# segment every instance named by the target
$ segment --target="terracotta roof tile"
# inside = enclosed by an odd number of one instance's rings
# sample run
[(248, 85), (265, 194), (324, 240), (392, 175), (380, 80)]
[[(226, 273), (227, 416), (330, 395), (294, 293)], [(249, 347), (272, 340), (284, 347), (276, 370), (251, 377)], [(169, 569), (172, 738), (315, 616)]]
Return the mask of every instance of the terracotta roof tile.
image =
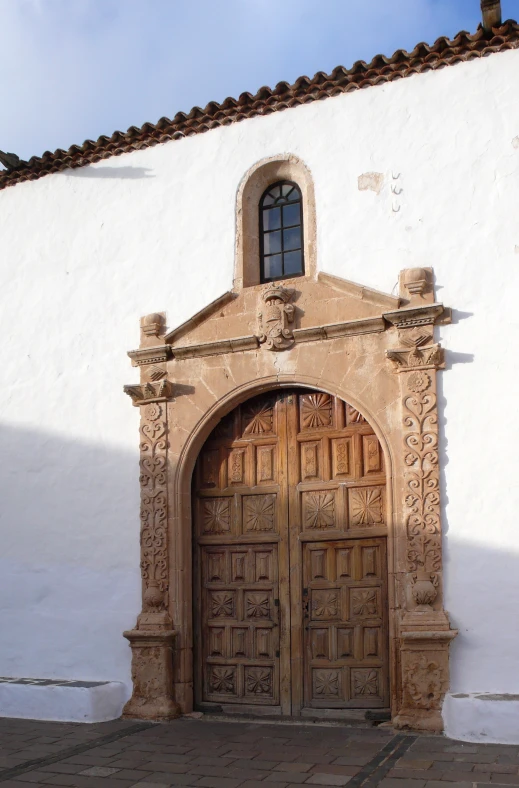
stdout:
[(101, 136), (97, 141), (87, 140), (81, 145), (73, 145), (66, 151), (59, 149), (52, 153), (47, 151), (40, 157), (33, 157), (13, 171), (0, 170), (0, 189), (24, 181), (37, 179), (47, 174), (80, 167), (127, 152), (182, 138), (257, 116), (261, 116), (329, 97), (407, 77), (415, 73), (421, 73), (507, 50), (519, 48), (519, 24), (511, 20), (488, 33), (480, 27), (474, 36), (462, 30), (453, 40), (442, 36), (431, 46), (421, 42), (410, 52), (398, 50), (390, 57), (376, 55), (369, 64), (358, 60), (349, 70), (339, 65), (329, 75), (319, 71), (312, 79), (305, 76), (299, 77), (293, 85), (280, 81), (273, 90), (266, 86), (260, 88), (255, 95), (243, 92), (237, 100), (229, 97), (220, 104), (212, 101), (205, 108), (195, 107), (187, 114), (179, 111), (172, 120), (164, 116), (156, 124), (146, 123), (140, 128), (133, 126), (124, 133), (116, 130), (111, 137)]

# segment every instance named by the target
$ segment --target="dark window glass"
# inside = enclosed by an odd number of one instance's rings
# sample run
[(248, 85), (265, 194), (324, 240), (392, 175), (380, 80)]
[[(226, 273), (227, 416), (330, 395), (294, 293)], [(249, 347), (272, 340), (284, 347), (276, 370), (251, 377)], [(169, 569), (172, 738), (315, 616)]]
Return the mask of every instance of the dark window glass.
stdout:
[(265, 282), (304, 274), (303, 236), (302, 219), (302, 195), (296, 183), (284, 181), (269, 187), (263, 195), (260, 204), (261, 281)]

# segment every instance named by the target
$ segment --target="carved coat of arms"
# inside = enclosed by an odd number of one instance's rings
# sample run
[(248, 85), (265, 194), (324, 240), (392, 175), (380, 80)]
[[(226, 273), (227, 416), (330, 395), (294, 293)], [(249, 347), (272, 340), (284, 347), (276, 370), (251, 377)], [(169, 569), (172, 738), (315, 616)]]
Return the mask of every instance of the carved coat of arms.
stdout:
[(293, 332), (288, 326), (294, 321), (294, 306), (289, 303), (293, 293), (281, 286), (271, 285), (261, 294), (264, 305), (259, 315), (260, 331), (259, 342), (263, 344), (270, 350), (283, 350), (291, 347), (294, 342)]

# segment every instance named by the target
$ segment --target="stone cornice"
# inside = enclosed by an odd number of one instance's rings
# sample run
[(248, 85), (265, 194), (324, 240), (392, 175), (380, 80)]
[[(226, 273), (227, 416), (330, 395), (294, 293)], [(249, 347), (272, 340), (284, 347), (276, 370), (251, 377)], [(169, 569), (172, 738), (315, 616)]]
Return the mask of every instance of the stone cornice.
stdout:
[(427, 325), (434, 325), (438, 318), (444, 314), (445, 310), (444, 305), (437, 303), (414, 307), (403, 308), (392, 312), (385, 312), (382, 317), (389, 323), (398, 328), (409, 328)]
[(179, 360), (190, 358), (224, 354), (256, 349), (259, 345), (258, 337), (253, 336), (221, 340), (216, 342), (195, 344), (183, 347), (172, 348), (173, 357)]
[[(348, 321), (341, 323), (306, 328), (294, 329), (293, 338), (295, 344), (372, 333), (379, 333), (385, 331), (386, 325), (382, 317), (373, 317)], [(172, 347), (171, 351), (174, 358), (178, 360), (246, 351), (251, 350), (256, 350), (260, 345), (258, 337), (252, 335), (250, 336), (221, 340), (216, 342), (195, 344), (183, 347)]]
[(147, 365), (164, 363), (172, 357), (171, 348), (169, 345), (158, 345), (160, 346), (142, 348), (134, 350), (128, 351), (127, 355), (129, 356), (132, 361), (132, 366), (138, 367)]
[(382, 332), (385, 330), (385, 324), (382, 317), (372, 317), (359, 319), (336, 324), (332, 324), (310, 328), (302, 328), (294, 330), (294, 339), (296, 343), (338, 338), (339, 337)]

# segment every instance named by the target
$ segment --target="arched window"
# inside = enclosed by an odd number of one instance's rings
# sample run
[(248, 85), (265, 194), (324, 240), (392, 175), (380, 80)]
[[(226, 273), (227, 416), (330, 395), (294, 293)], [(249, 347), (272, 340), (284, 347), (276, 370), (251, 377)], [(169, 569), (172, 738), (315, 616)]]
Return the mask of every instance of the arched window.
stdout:
[(260, 242), (261, 282), (265, 282), (304, 275), (303, 223), (302, 210), (302, 194), (296, 182), (286, 180), (273, 184), (264, 192), (259, 205), (260, 219)]

